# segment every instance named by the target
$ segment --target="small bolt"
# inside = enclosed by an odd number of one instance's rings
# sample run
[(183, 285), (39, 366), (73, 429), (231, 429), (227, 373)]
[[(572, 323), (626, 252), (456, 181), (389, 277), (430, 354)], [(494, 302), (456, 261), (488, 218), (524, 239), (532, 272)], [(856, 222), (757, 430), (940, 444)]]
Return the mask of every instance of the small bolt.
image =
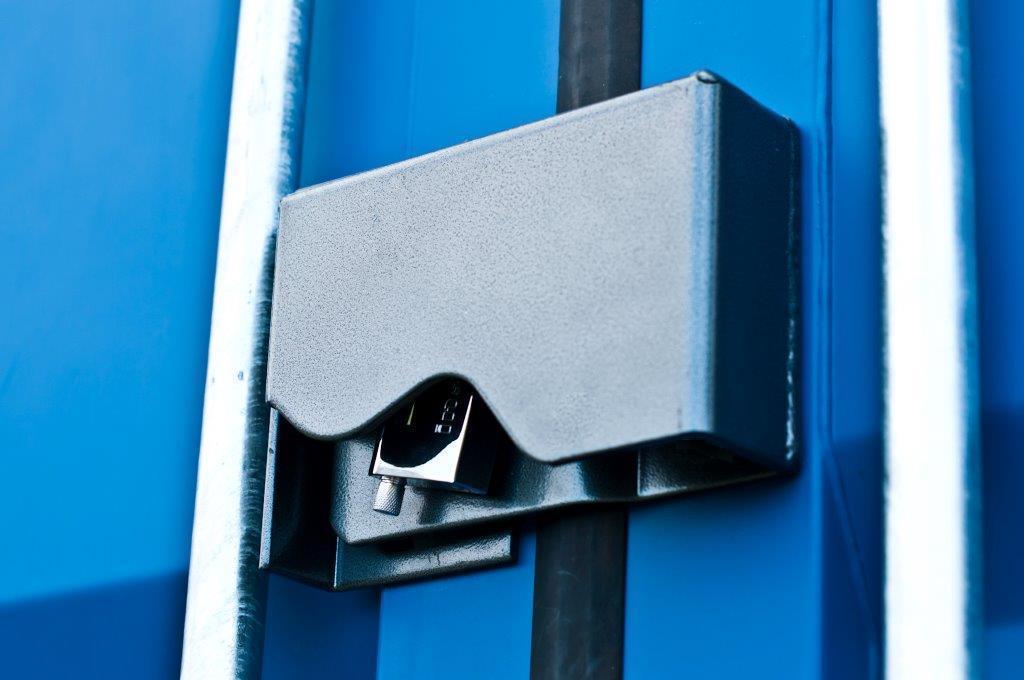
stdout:
[(382, 476), (377, 489), (373, 505), (373, 510), (390, 515), (398, 515), (401, 509), (404, 497), (405, 481), (400, 478), (386, 476)]

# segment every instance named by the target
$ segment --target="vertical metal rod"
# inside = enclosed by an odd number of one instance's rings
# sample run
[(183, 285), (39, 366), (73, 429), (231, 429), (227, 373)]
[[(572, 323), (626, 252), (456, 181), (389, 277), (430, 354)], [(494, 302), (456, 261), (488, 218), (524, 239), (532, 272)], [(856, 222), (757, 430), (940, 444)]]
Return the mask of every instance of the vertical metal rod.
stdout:
[(258, 563), (269, 411), (265, 401), (265, 368), (279, 199), (296, 188), (304, 103), (308, 29), (312, 0), (241, 0), (227, 150), (195, 508), (181, 670), (181, 678), (258, 678), (261, 671), (265, 607), (265, 584), (258, 571)]
[[(531, 663), (532, 680), (618, 679), (623, 675), (623, 654), (626, 542), (628, 519), (626, 509), (616, 506), (556, 516), (540, 524), (537, 533)], [(557, 111), (564, 112), (640, 89), (642, 0), (561, 0)]]
[(555, 516), (538, 526), (535, 575), (531, 665), (531, 679), (536, 680), (616, 680), (622, 677), (623, 662), (626, 540), (628, 514), (623, 506), (611, 506)]
[(879, 0), (881, 111), (885, 173), (884, 184), (886, 407), (886, 676), (892, 680), (916, 678), (957, 679), (979, 676), (978, 657), (980, 506), (975, 301), (975, 252), (969, 109), (967, 103), (966, 24), (959, 0)]

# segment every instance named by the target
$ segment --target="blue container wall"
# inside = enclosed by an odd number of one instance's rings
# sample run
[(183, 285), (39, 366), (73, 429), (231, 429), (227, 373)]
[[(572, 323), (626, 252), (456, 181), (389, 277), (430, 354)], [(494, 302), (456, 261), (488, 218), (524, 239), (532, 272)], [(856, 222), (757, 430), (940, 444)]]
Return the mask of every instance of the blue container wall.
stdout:
[(209, 319), (236, 26), (237, 3), (205, 0), (77, 2), (40, 0), (0, 3), (0, 199), (5, 211), (0, 223), (0, 290), (5, 304), (0, 343), (0, 439), (3, 447), (0, 502), (4, 539), (0, 572), (0, 671), (4, 677), (165, 677), (177, 676), (209, 327)]
[[(177, 672), (237, 6), (232, 2), (63, 3), (48, 1), (0, 7), (1, 133), (5, 243), (0, 279), (14, 321), (0, 337), (0, 434), (9, 453), (0, 495), (9, 548), (0, 571), (0, 628), (5, 676), (159, 677)], [(625, 675), (629, 678), (678, 676), (682, 668), (693, 677), (869, 677), (877, 668), (880, 602), (877, 103), (873, 3), (854, 0), (721, 0), (713, 2), (646, 0), (643, 64), (645, 86), (710, 67), (797, 123), (803, 138), (805, 468), (799, 477), (716, 492), (635, 510), (630, 521)], [(559, 0), (508, 3), (320, 0), (316, 4), (301, 181), (307, 185), (396, 161), (550, 115), (555, 111)], [(383, 590), (331, 596), (272, 577), (265, 661), (266, 677), (481, 677), (525, 677), (528, 667), (533, 581), (533, 540), (526, 534), (515, 566)]]
[(687, 677), (868, 677), (877, 672), (879, 617), (878, 587), (880, 522), (876, 504), (880, 503), (878, 372), (878, 163), (870, 149), (877, 144), (877, 86), (873, 69), (874, 17), (870, 3), (806, 0), (769, 3), (729, 0), (713, 3), (684, 3), (652, 0), (645, 2), (644, 85), (655, 84), (703, 67), (724, 75), (767, 106), (793, 120), (800, 129), (803, 149), (803, 438), (805, 465), (799, 478), (710, 493), (634, 512), (630, 528), (626, 677), (669, 677), (683, 658)]
[(974, 130), (979, 332), (980, 350), (982, 427), (985, 654), (985, 676), (994, 680), (1020, 677), (1024, 656), (1024, 532), (1020, 531), (1024, 516), (1024, 456), (1024, 304), (1020, 293), (1024, 290), (1024, 194), (1021, 190), (1020, 173), (1024, 150), (1024, 75), (1019, 67), (1024, 59), (1024, 46), (1019, 35), (1024, 24), (1024, 4), (1010, 0), (973, 0), (970, 11)]
[[(804, 143), (805, 327), (806, 465), (801, 477), (703, 495), (634, 511), (630, 527), (626, 676), (661, 677), (676, 675), (680, 658), (694, 677), (867, 677), (877, 672), (879, 655), (880, 583), (878, 140), (873, 6), (851, 0), (790, 0), (769, 5), (743, 0), (708, 3), (645, 2), (644, 85), (650, 85), (711, 67), (799, 125)], [(320, 0), (315, 21), (303, 182), (310, 183), (364, 170), (549, 115), (554, 111), (559, 2), (485, 3), (348, 3)], [(517, 566), (384, 590), (381, 597), (378, 677), (522, 677), (528, 672), (533, 541), (528, 535)], [(735, 653), (736, 640), (743, 640), (744, 654)]]

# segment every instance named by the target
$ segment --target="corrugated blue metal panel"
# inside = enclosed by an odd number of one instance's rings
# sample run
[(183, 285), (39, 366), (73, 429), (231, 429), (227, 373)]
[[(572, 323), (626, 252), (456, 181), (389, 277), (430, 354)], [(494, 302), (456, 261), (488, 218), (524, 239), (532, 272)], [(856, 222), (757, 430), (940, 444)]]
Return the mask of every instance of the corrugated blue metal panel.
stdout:
[[(136, 677), (175, 673), (183, 600), (236, 11), (232, 3), (38, 3), (0, 9), (6, 39), (0, 42), (0, 149), (6, 218), (0, 278), (14, 323), (0, 338), (0, 433), (11, 455), (0, 488), (0, 512), (11, 517), (0, 589), (0, 628), (7, 672)], [(637, 510), (631, 519), (626, 653), (627, 677), (865, 677), (876, 665), (879, 579), (877, 144), (873, 4), (846, 0), (675, 2), (646, 0), (643, 84), (649, 85), (710, 67), (800, 125), (804, 144), (806, 466), (800, 477), (717, 492)], [(314, 25), (302, 181), (306, 185), (364, 170), (550, 115), (555, 111), (559, 0), (506, 3), (318, 0)], [(380, 603), (378, 673), (381, 678), (523, 677), (528, 673), (534, 544), (527, 536), (517, 566), (385, 590)], [(377, 594), (327, 595), (276, 579), (271, 582), (265, 671), (268, 677), (371, 676), (377, 632)], [(1012, 367), (1015, 325), (1011, 278), (1021, 242), (1013, 233), (1014, 193), (993, 174), (991, 227), (982, 234), (982, 254), (996, 264), (981, 268), (983, 344)], [(1020, 415), (1020, 377), (992, 359), (986, 374), (994, 408), (986, 436), (1008, 448), (1014, 440), (993, 424)], [(993, 168), (1011, 164), (1013, 117), (995, 105), (998, 81), (979, 78), (978, 97), (993, 109), (991, 137), (979, 136), (979, 157)], [(990, 579), (1006, 588), (1022, 553), (1005, 525), (989, 519)], [(990, 607), (993, 658), (1002, 659), (1023, 612), (1011, 595)], [(1012, 44), (988, 14), (992, 64)], [(988, 480), (996, 500), (1015, 511), (1013, 488), (1000, 477)], [(986, 471), (1019, 472), (1006, 455)]]
[(789, 0), (770, 4), (733, 0), (711, 3), (678, 3), (649, 0), (644, 7), (643, 83), (646, 87), (703, 68), (719, 73), (780, 114), (792, 118), (800, 129), (804, 169), (802, 223), (806, 279), (804, 352), (805, 464), (800, 477), (704, 494), (633, 512), (630, 525), (627, 582), (626, 678), (668, 677), (683, 672), (694, 678), (770, 677), (815, 678), (819, 667), (821, 571), (822, 417), (819, 399), (828, 387), (820, 374), (827, 337), (822, 334), (822, 258), (827, 230), (827, 58), (827, 11), (819, 0)]
[[(877, 189), (877, 156), (857, 145), (877, 141), (876, 94), (862, 52), (873, 49), (873, 13), (848, 2), (841, 7), (851, 22), (836, 69), (843, 91), (833, 101), (830, 3), (805, 0), (767, 6), (750, 2), (682, 3), (646, 2), (644, 72), (647, 86), (703, 68), (716, 70), (801, 125), (805, 146), (805, 256), (808, 269), (806, 378), (808, 463), (801, 478), (715, 493), (636, 511), (631, 526), (627, 634), (627, 675), (637, 678), (677, 674), (681, 658), (689, 675), (725, 677), (767, 673), (803, 677), (835, 676), (835, 670), (861, 677), (877, 663), (877, 604), (867, 594), (866, 581), (877, 587), (878, 504), (878, 316)], [(505, 602), (529, 599), (532, 580), (527, 560), (514, 569), (394, 589), (383, 595), (379, 676), (390, 679), (411, 672), (429, 677), (479, 674), (478, 658), (501, 677), (521, 677), (527, 667), (528, 608), (511, 617)], [(462, 73), (459, 54), (434, 45), (452, 42), (452, 22), (496, 40), (486, 13), (421, 8), (398, 32), (413, 44), (410, 69), (395, 69), (409, 91), (408, 120), (387, 113), (388, 129), (408, 134), (405, 151), (414, 154), (530, 119), (525, 117), (492, 127), (418, 112), (422, 91), (441, 91), (416, 64), (429, 62), (431, 48), (448, 57), (447, 68)], [(842, 139), (853, 150), (837, 159), (836, 174), (851, 186), (841, 220), (832, 221), (832, 106), (844, 112)], [(467, 622), (476, 630), (504, 630), (517, 645), (484, 640), (470, 646), (462, 645)], [(403, 157), (393, 148), (365, 168)], [(547, 22), (552, 53), (557, 42), (556, 21)], [(437, 143), (415, 144), (416, 134), (437, 135)], [(742, 639), (749, 653), (734, 654), (737, 639)], [(389, 103), (402, 105), (400, 94), (390, 94)], [(428, 36), (422, 22), (437, 21)], [(516, 79), (529, 80), (526, 68)], [(323, 172), (322, 180), (342, 173)]]
[(1024, 74), (1019, 67), (1024, 56), (1020, 32), (1024, 22), (1024, 4), (1010, 0), (974, 0), (970, 4), (971, 50), (974, 104), (975, 183), (981, 371), (985, 619), (987, 677), (995, 679), (1019, 677), (1024, 659), (1024, 533), (1020, 528), (1024, 518), (1024, 455), (1024, 302), (1024, 194), (1021, 190), (1021, 165), (1024, 154)]
[(680, 672), (689, 677), (864, 677), (878, 671), (878, 601), (869, 595), (866, 583), (878, 588), (880, 478), (877, 441), (879, 422), (877, 151), (877, 94), (870, 72), (873, 61), (873, 10), (864, 3), (837, 2), (833, 44), (833, 3), (814, 0), (762, 3), (734, 0), (712, 3), (680, 3), (645, 1), (644, 85), (655, 84), (703, 67), (720, 73), (776, 111), (793, 119), (801, 130), (803, 149), (804, 362), (803, 367), (805, 465), (800, 477), (688, 498), (633, 513), (630, 529), (626, 662), (627, 678), (668, 677)]
[(208, 335), (210, 303), (237, 13), (236, 3), (201, 0), (138, 3), (128, 0), (83, 3), (50, 1), (0, 5), (0, 201), (4, 206), (0, 273), (5, 319), (0, 337), (0, 432), (4, 452), (0, 496), (5, 538), (0, 565), (0, 634), (4, 677), (153, 677), (177, 675)]

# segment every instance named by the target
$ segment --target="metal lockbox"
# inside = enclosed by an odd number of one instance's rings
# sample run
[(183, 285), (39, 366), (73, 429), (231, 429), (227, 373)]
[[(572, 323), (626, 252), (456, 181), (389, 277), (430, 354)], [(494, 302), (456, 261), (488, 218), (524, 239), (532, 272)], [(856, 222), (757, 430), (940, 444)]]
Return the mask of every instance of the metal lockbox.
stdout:
[[(387, 167), (298, 191), (281, 201), (266, 397), (298, 439), (337, 441), (332, 508), (335, 534), (345, 543), (360, 544), (510, 517), (545, 507), (592, 501), (622, 501), (686, 491), (795, 468), (797, 455), (797, 137), (793, 126), (714, 75), (701, 73)], [(423, 490), (416, 512), (401, 519), (379, 518), (359, 512), (374, 434), (383, 420), (434, 380), (454, 376), (471, 383), (511, 441), (505, 500)], [(716, 460), (712, 474), (679, 460)], [(600, 470), (601, 465), (632, 468), (633, 476)], [(280, 466), (287, 453), (279, 445), (269, 464)], [(268, 485), (273, 507), (275, 473), (271, 468)], [(561, 474), (577, 481), (556, 484)]]

